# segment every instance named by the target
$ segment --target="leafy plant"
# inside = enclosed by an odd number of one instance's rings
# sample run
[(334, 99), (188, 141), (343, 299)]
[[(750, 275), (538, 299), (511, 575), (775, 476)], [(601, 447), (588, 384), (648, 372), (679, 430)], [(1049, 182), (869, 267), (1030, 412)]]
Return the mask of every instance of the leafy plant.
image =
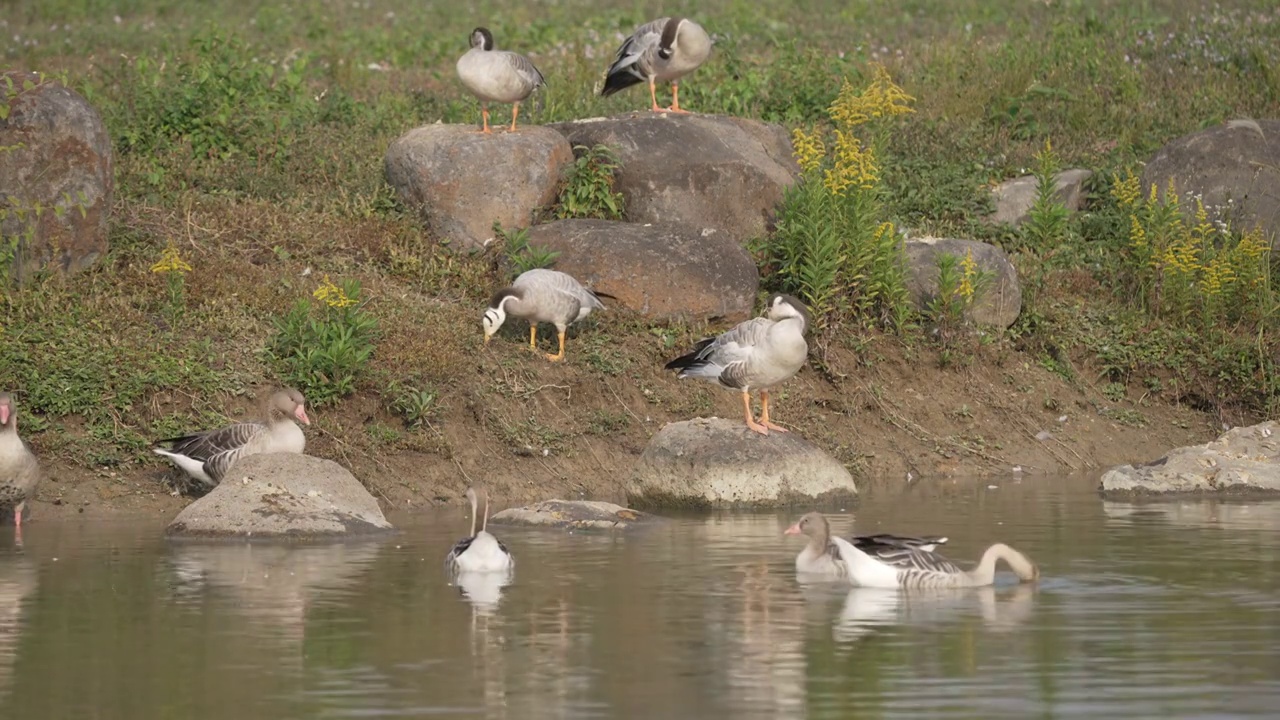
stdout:
[(357, 380), (366, 367), (375, 349), (374, 341), (378, 331), (376, 318), (365, 312), (360, 300), (361, 289), (359, 281), (349, 280), (336, 286), (326, 277), (311, 298), (300, 299), (288, 313), (274, 321), (276, 333), (268, 352), (277, 362), (285, 380), (301, 390), (311, 404), (318, 406), (330, 403), (354, 392)]
[(1027, 221), (1024, 226), (1024, 236), (1028, 245), (1033, 249), (1040, 252), (1047, 251), (1067, 239), (1069, 212), (1058, 196), (1056, 184), (1060, 165), (1058, 157), (1054, 152), (1050, 141), (1046, 140), (1044, 147), (1037, 154), (1034, 175), (1037, 183), (1036, 196)]
[(528, 228), (521, 228), (510, 231), (505, 230), (496, 221), (493, 227), (494, 231), (503, 241), (505, 257), (512, 278), (531, 269), (551, 268), (560, 252), (544, 248), (531, 246), (528, 241)]
[(193, 267), (182, 258), (175, 244), (170, 242), (162, 253), (160, 260), (151, 266), (150, 271), (154, 273), (163, 274), (166, 280), (167, 298), (165, 311), (171, 327), (175, 325), (180, 317), (185, 311), (185, 274), (192, 271)]
[(428, 422), (438, 408), (437, 403), (438, 395), (437, 391), (431, 388), (421, 389), (408, 385), (397, 384), (392, 386), (391, 391), (393, 398), (391, 405), (392, 409), (403, 417), (410, 427), (418, 427)]
[(934, 325), (939, 342), (945, 347), (952, 343), (957, 333), (967, 322), (969, 310), (985, 291), (992, 278), (992, 273), (979, 269), (970, 249), (962, 259), (951, 253), (941, 253), (936, 260), (938, 270), (937, 293), (928, 304), (927, 315)]
[(622, 219), (624, 214), (624, 202), (622, 194), (614, 191), (615, 173), (619, 166), (618, 157), (612, 149), (605, 145), (597, 145), (591, 148), (579, 145), (574, 148), (578, 155), (574, 163), (567, 172), (565, 183), (560, 193), (554, 215), (557, 219), (576, 218)]

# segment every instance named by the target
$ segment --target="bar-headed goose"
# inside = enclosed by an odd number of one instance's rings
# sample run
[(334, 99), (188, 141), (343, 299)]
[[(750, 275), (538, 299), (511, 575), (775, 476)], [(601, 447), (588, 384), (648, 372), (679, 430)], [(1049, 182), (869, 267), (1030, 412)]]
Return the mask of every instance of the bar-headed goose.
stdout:
[(489, 507), (487, 494), (484, 494), (484, 510), (479, 532), (476, 531), (478, 508), (477, 491), (473, 488), (468, 488), (465, 495), (471, 506), (471, 528), (469, 536), (458, 541), (451, 549), (446, 557), (446, 568), (452, 573), (495, 572), (507, 571), (513, 568), (514, 560), (511, 554), (500, 541), (486, 530)]
[[(741, 323), (717, 337), (701, 340), (691, 352), (667, 363), (666, 369), (678, 370), (678, 378), (692, 377), (712, 381), (723, 387), (741, 391), (747, 428), (767, 436), (770, 430), (787, 431), (769, 421), (769, 389), (794, 376), (804, 366), (809, 348), (803, 336), (810, 322), (809, 310), (797, 299), (787, 294), (775, 294), (769, 299), (767, 314)], [(750, 405), (750, 392), (753, 388), (760, 390), (762, 409), (759, 423), (753, 418)]]
[(19, 436), (17, 428), (17, 413), (12, 396), (8, 393), (0, 393), (0, 519), (6, 519), (12, 514), (17, 534), (20, 538), (23, 511), (26, 503), (33, 495), (42, 475), (37, 459)]
[(266, 400), (263, 422), (239, 422), (225, 427), (159, 441), (170, 444), (169, 448), (152, 448), (155, 453), (166, 457), (198, 483), (198, 489), (206, 492), (219, 484), (232, 465), (246, 455), (272, 453), (303, 453), (305, 449), (305, 436), (294, 420), (310, 425), (303, 396), (295, 389), (285, 388), (272, 393)]
[(789, 535), (806, 535), (810, 542), (796, 559), (797, 572), (818, 573), (849, 579), (858, 586), (888, 588), (947, 588), (988, 586), (994, 583), (996, 561), (1003, 560), (1022, 582), (1032, 582), (1039, 578), (1038, 568), (1023, 554), (1001, 543), (991, 545), (973, 570), (964, 570), (935, 550), (946, 538), (911, 538), (884, 534), (856, 537), (854, 542), (831, 536), (828, 523), (823, 515), (815, 512), (807, 514), (784, 532)]
[(571, 276), (562, 272), (546, 269), (533, 269), (520, 274), (511, 285), (496, 292), (492, 297), (482, 319), (486, 344), (502, 326), (508, 315), (527, 320), (530, 326), (530, 348), (536, 351), (536, 332), (539, 321), (554, 324), (558, 331), (559, 349), (556, 355), (547, 354), (546, 358), (553, 362), (563, 360), (565, 351), (565, 336), (568, 325), (585, 319), (593, 310), (605, 308), (599, 297), (614, 298), (610, 295), (587, 289)]
[(488, 103), (493, 102), (513, 104), (510, 131), (515, 132), (520, 102), (526, 99), (537, 87), (546, 85), (544, 77), (527, 57), (513, 52), (496, 50), (492, 34), (486, 27), (476, 27), (470, 35), (470, 49), (459, 58), (456, 65), (457, 74), (466, 89), (478, 98), (482, 109), (483, 133), (491, 133), (488, 122)]
[(663, 111), (656, 101), (656, 83), (670, 81), (672, 88), (672, 105), (664, 110), (680, 113), (690, 112), (679, 107), (678, 98), (678, 80), (701, 66), (711, 55), (712, 40), (701, 26), (689, 19), (678, 17), (664, 17), (642, 25), (620, 46), (608, 71), (601, 95), (607, 96), (638, 83), (647, 82), (650, 90), (653, 111)]

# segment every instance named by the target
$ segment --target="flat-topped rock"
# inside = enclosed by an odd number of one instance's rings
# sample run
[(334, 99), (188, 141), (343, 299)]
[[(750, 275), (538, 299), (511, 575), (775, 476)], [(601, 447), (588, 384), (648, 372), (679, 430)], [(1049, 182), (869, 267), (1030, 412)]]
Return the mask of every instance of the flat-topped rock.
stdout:
[[(1020, 226), (1028, 220), (1038, 192), (1039, 183), (1035, 175), (1026, 175), (1003, 182), (992, 189), (992, 193), (996, 209), (987, 219), (992, 222)], [(1086, 169), (1075, 168), (1061, 171), (1054, 177), (1055, 193), (1056, 197), (1069, 212), (1077, 212), (1082, 208), (1086, 195), (1085, 185), (1094, 173)]]
[(1177, 448), (1158, 460), (1136, 466), (1127, 465), (1111, 468), (1101, 476), (1101, 491), (1108, 495), (1147, 495), (1257, 493), (1280, 494), (1280, 426), (1274, 420), (1257, 425), (1233, 428), (1215, 440), (1203, 445)]
[(609, 502), (589, 501), (546, 500), (525, 507), (505, 509), (491, 517), (490, 522), (494, 524), (551, 527), (571, 529), (622, 530), (638, 526), (654, 525), (666, 521), (662, 517), (622, 507)]
[(637, 507), (758, 508), (850, 502), (857, 492), (852, 476), (844, 466), (795, 432), (760, 435), (748, 429), (741, 419), (701, 418), (668, 424), (652, 437), (626, 487), (628, 503)]

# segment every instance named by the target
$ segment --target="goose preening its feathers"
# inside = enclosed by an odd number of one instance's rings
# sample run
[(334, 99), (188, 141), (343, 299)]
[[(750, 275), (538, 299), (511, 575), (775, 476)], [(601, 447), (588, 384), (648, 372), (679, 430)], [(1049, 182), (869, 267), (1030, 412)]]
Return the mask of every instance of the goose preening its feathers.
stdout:
[(31, 498), (42, 476), (37, 459), (19, 436), (17, 428), (17, 414), (12, 395), (0, 392), (0, 519), (6, 519), (11, 515), (14, 520), (16, 536), (21, 539), (22, 516), (26, 501)]
[(470, 49), (457, 60), (456, 70), (460, 80), (467, 90), (479, 99), (482, 110), (483, 133), (490, 133), (488, 103), (493, 102), (513, 104), (510, 131), (515, 132), (520, 102), (529, 97), (536, 88), (546, 84), (544, 77), (527, 57), (513, 52), (496, 50), (492, 34), (486, 27), (476, 27), (470, 35)]
[(170, 444), (169, 449), (153, 448), (154, 452), (168, 458), (207, 491), (216, 486), (235, 462), (244, 456), (265, 453), (303, 453), (305, 448), (305, 436), (294, 420), (310, 425), (303, 396), (294, 389), (281, 389), (268, 397), (263, 422), (242, 422), (216, 429), (159, 441)]
[[(666, 369), (678, 370), (678, 378), (694, 377), (715, 382), (724, 388), (741, 390), (746, 423), (751, 430), (766, 435), (772, 430), (787, 432), (769, 420), (769, 389), (794, 376), (806, 362), (808, 350), (804, 335), (810, 322), (809, 310), (797, 299), (786, 294), (775, 294), (769, 299), (767, 315), (743, 322), (718, 336), (701, 340), (691, 352), (667, 363)], [(762, 410), (759, 423), (753, 418), (750, 405), (750, 392), (753, 388), (760, 390)]]
[(665, 109), (672, 112), (687, 113), (678, 103), (678, 83), (680, 78), (695, 70), (709, 58), (712, 47), (712, 40), (701, 26), (689, 19), (678, 17), (664, 17), (642, 25), (620, 46), (608, 71), (601, 95), (607, 96), (641, 82), (647, 82), (650, 90), (653, 111), (662, 111), (656, 100), (656, 83), (670, 81), (673, 93), (671, 106)]
[(886, 534), (854, 537), (853, 542), (831, 535), (828, 522), (822, 514), (814, 512), (807, 514), (784, 532), (789, 535), (805, 535), (810, 541), (796, 558), (797, 573), (818, 574), (840, 579), (847, 579), (860, 586), (886, 588), (947, 588), (988, 586), (994, 583), (996, 561), (1003, 560), (1023, 583), (1038, 580), (1039, 569), (1023, 554), (1001, 543), (990, 546), (974, 569), (965, 570), (937, 552), (937, 547), (947, 541), (944, 537), (905, 537)]
[(530, 348), (536, 351), (536, 332), (539, 321), (554, 324), (558, 331), (559, 351), (554, 355), (546, 355), (547, 360), (563, 361), (565, 350), (565, 333), (570, 324), (583, 320), (594, 310), (605, 308), (599, 297), (613, 298), (613, 296), (587, 289), (571, 276), (562, 272), (546, 269), (533, 269), (519, 275), (511, 286), (502, 289), (494, 294), (483, 316), (485, 343), (502, 327), (508, 315), (527, 320), (530, 325)]
[(465, 495), (471, 506), (471, 527), (469, 535), (456, 543), (446, 556), (446, 568), (453, 573), (499, 572), (511, 570), (515, 564), (511, 554), (501, 542), (486, 530), (489, 507), (487, 495), (484, 495), (484, 510), (479, 532), (476, 531), (479, 501), (475, 489), (469, 487)]

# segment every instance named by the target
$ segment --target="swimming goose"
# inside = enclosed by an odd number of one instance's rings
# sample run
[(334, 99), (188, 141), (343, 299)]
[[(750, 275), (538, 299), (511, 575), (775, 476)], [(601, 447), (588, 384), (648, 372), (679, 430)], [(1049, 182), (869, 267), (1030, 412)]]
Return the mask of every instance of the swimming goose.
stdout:
[(483, 133), (491, 133), (488, 122), (488, 102), (513, 103), (510, 131), (515, 132), (520, 102), (526, 99), (537, 87), (546, 85), (544, 77), (528, 58), (513, 52), (496, 50), (492, 34), (486, 27), (476, 27), (470, 35), (470, 49), (459, 58), (456, 65), (457, 74), (465, 87), (480, 100), (482, 111)]
[(477, 491), (469, 487), (465, 495), (471, 506), (471, 528), (469, 536), (458, 541), (446, 556), (446, 568), (452, 573), (497, 572), (511, 570), (514, 565), (514, 559), (505, 546), (494, 536), (486, 531), (489, 508), (487, 494), (484, 494), (484, 513), (479, 532), (475, 531), (478, 511)]
[(656, 102), (656, 83), (670, 81), (673, 95), (671, 106), (665, 110), (678, 113), (690, 112), (679, 107), (678, 98), (678, 80), (704, 63), (711, 54), (712, 40), (702, 27), (690, 19), (678, 17), (664, 17), (642, 25), (620, 46), (608, 71), (601, 95), (607, 96), (638, 83), (647, 81), (650, 91), (653, 111), (664, 111)]
[(17, 537), (21, 537), (22, 516), (26, 501), (31, 498), (42, 476), (37, 459), (20, 437), (17, 430), (17, 414), (13, 399), (9, 393), (0, 393), (0, 519), (6, 519), (11, 514), (14, 520)]
[(267, 453), (303, 453), (305, 448), (305, 436), (294, 420), (310, 425), (303, 396), (295, 389), (288, 388), (277, 391), (268, 397), (265, 406), (265, 418), (263, 422), (242, 422), (216, 429), (159, 441), (171, 444), (169, 448), (152, 448), (155, 453), (168, 458), (197, 482), (200, 489), (207, 491), (218, 485), (232, 465), (239, 459), (247, 455)]
[(999, 542), (987, 548), (976, 568), (966, 571), (936, 551), (937, 546), (944, 543), (946, 539), (933, 537), (921, 538), (903, 537), (884, 534), (858, 537), (852, 542), (830, 535), (828, 522), (819, 512), (807, 514), (784, 532), (789, 535), (803, 534), (811, 540), (796, 559), (797, 572), (817, 572), (849, 579), (858, 586), (886, 588), (945, 588), (990, 586), (994, 581), (996, 561), (1003, 560), (1022, 582), (1032, 582), (1039, 578), (1038, 568), (1023, 554)]
[(558, 331), (559, 349), (556, 355), (547, 354), (545, 358), (554, 362), (563, 360), (565, 352), (565, 336), (568, 325), (585, 319), (594, 309), (605, 309), (600, 297), (615, 299), (611, 295), (587, 289), (571, 276), (562, 272), (546, 269), (533, 269), (520, 274), (511, 285), (496, 292), (492, 297), (482, 319), (486, 344), (503, 324), (508, 315), (527, 320), (530, 325), (530, 348), (536, 351), (536, 331), (538, 322), (553, 323)]
[[(692, 377), (714, 381), (722, 387), (741, 390), (747, 428), (767, 436), (770, 430), (787, 431), (769, 421), (769, 389), (794, 376), (805, 365), (808, 349), (804, 334), (810, 322), (809, 310), (797, 299), (787, 294), (775, 294), (769, 299), (767, 315), (742, 322), (719, 336), (700, 341), (691, 352), (667, 363), (665, 369), (679, 370), (678, 378)], [(750, 405), (750, 390), (760, 389), (762, 409), (759, 423), (753, 418)]]

